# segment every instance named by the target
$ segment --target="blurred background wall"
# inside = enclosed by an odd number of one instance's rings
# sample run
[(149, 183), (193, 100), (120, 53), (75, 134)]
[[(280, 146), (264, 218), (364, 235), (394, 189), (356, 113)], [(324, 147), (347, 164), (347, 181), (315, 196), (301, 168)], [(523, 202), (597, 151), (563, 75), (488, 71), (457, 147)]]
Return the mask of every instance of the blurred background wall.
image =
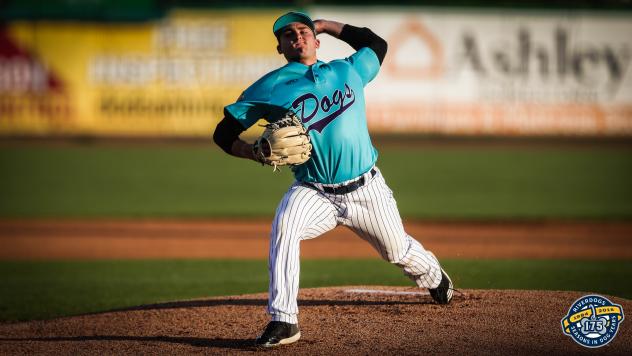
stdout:
[[(632, 10), (631, 1), (425, 1), (346, 1), (344, 7), (334, 6), (335, 1), (214, 1), (114, 0), (7, 0), (0, 2), (0, 137), (130, 136), (208, 138), (222, 114), (223, 107), (236, 99), (244, 88), (265, 73), (284, 64), (283, 57), (277, 54), (271, 26), (276, 17), (289, 9), (300, 9), (315, 18), (326, 18), (370, 28), (388, 41), (390, 49), (379, 76), (366, 90), (369, 128), (377, 134), (407, 133), (433, 135), (630, 137), (632, 133)], [(353, 53), (350, 46), (323, 35), (320, 57), (326, 61)]]

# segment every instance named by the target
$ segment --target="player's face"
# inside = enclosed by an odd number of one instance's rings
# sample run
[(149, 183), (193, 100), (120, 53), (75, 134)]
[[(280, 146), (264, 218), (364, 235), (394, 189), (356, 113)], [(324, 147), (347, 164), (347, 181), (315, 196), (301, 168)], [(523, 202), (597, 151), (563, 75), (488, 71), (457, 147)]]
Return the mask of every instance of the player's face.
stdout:
[(319, 48), (320, 42), (316, 37), (313, 31), (305, 24), (294, 22), (285, 27), (280, 34), (278, 39), (280, 44), (277, 47), (278, 52), (283, 55), (290, 62), (300, 62), (307, 65), (310, 65), (316, 62), (316, 50)]

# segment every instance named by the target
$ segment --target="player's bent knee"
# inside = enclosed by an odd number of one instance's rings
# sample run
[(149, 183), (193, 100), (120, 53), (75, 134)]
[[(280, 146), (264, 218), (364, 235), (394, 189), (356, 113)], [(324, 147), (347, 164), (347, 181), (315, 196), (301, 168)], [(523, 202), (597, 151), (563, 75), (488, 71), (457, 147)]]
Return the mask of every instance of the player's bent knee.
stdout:
[(402, 253), (397, 253), (400, 251), (391, 251), (381, 256), (385, 259), (385, 260), (392, 264), (399, 265), (401, 264), (406, 254)]

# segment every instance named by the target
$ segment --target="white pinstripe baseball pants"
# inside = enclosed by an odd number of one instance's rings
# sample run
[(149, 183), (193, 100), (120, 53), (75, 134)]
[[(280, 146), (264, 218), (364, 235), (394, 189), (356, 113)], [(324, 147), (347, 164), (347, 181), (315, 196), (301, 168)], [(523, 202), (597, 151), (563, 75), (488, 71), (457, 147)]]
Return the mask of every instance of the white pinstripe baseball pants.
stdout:
[(300, 266), (300, 241), (316, 237), (340, 225), (345, 225), (373, 246), (384, 259), (402, 268), (405, 274), (421, 288), (437, 288), (441, 279), (441, 268), (435, 256), (405, 232), (393, 194), (376, 167), (377, 174), (373, 177), (368, 172), (364, 174), (365, 185), (350, 193), (338, 195), (324, 193), (323, 191), (295, 182), (287, 191), (277, 209), (270, 236), (269, 265), (269, 296), (268, 311), (274, 321), (282, 321), (296, 324), (298, 311), (297, 300)]

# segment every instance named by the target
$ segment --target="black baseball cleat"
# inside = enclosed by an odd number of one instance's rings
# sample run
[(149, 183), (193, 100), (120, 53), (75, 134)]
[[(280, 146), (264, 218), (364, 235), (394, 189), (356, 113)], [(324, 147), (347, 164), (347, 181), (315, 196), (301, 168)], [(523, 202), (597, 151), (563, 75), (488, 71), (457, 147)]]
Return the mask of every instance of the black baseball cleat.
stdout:
[(445, 271), (441, 268), (442, 274), (442, 278), (438, 287), (433, 289), (429, 289), (430, 294), (435, 302), (439, 304), (447, 304), (451, 301), (453, 294), (453, 284), (451, 280)]
[(301, 334), (297, 325), (278, 321), (271, 321), (267, 326), (261, 336), (258, 337), (255, 341), (256, 346), (265, 347), (272, 347), (294, 343), (300, 339)]

